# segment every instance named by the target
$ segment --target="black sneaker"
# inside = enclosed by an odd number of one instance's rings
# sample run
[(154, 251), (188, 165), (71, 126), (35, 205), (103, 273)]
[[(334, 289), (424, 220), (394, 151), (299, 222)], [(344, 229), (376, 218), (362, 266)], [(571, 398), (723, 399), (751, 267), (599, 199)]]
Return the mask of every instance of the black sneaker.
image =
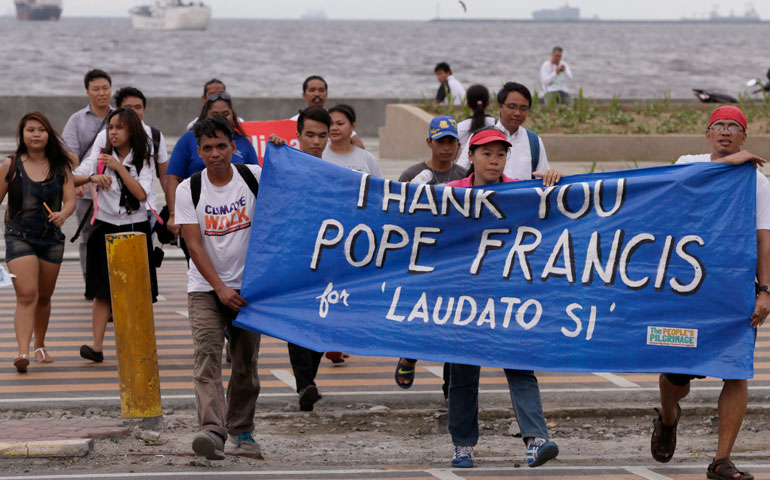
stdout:
[(85, 359), (87, 359), (97, 363), (103, 362), (104, 359), (103, 352), (98, 352), (88, 345), (82, 345), (80, 349), (80, 356)]
[(301, 390), (299, 393), (299, 401), (300, 411), (313, 411), (313, 407), (316, 402), (321, 398), (317, 388), (315, 385), (309, 385)]

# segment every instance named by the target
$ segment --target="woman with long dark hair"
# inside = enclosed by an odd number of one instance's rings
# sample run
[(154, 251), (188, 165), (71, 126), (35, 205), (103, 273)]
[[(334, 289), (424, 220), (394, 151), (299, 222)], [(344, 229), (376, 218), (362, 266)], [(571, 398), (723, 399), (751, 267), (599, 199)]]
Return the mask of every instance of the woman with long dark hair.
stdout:
[(62, 140), (43, 113), (32, 112), (24, 115), (19, 122), (17, 132), (18, 146), (16, 152), (0, 166), (0, 204), (7, 192), (9, 196), (5, 226), (6, 261), (10, 272), (16, 276), (13, 282), (17, 298), (14, 323), (18, 346), (18, 354), (12, 362), (19, 373), (27, 372), (31, 338), (34, 332), (34, 354), (39, 363), (52, 363), (53, 358), (46, 349), (45, 338), (50, 318), (51, 302), (64, 253), (64, 236), (60, 228), (75, 209), (75, 197), (72, 173), (74, 158), (65, 148)]
[(458, 123), (457, 127), (460, 145), (462, 147), (467, 143), (472, 133), (486, 126), (491, 126), (496, 123), (496, 119), (486, 113), (490, 100), (489, 90), (484, 85), (475, 84), (467, 89), (466, 103), (468, 108), (473, 112), (472, 117)]
[[(94, 212), (91, 220), (96, 228), (88, 240), (88, 250), (86, 274), (86, 295), (94, 298), (92, 314), (93, 328), (93, 345), (81, 345), (80, 356), (98, 363), (103, 361), (103, 340), (111, 309), (109, 277), (105, 241), (106, 234), (130, 231), (146, 234), (148, 253), (151, 249), (150, 228), (146, 213), (147, 192), (152, 188), (154, 172), (150, 162), (151, 144), (139, 118), (131, 109), (118, 108), (110, 113), (107, 122), (107, 143), (98, 159), (90, 157), (75, 170), (75, 185), (91, 182), (96, 184), (98, 188), (94, 201)], [(157, 283), (153, 268), (148, 271), (151, 281), (153, 298), (157, 295)]]

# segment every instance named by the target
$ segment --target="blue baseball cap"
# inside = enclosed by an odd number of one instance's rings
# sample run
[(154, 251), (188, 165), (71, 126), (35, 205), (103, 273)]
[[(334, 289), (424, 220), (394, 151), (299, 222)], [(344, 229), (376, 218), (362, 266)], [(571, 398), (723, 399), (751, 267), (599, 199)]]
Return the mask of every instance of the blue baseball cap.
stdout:
[(447, 136), (451, 136), (459, 140), (459, 137), (457, 129), (457, 122), (452, 116), (437, 116), (432, 119), (429, 126), (429, 139), (434, 140)]

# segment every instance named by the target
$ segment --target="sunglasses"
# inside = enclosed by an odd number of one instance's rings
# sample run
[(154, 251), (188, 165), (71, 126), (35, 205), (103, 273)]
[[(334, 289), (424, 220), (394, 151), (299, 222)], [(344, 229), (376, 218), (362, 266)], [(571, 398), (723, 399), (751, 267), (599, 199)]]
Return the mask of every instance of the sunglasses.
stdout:
[(227, 93), (217, 93), (206, 96), (206, 100), (208, 102), (213, 102), (217, 100), (231, 101), (231, 96)]

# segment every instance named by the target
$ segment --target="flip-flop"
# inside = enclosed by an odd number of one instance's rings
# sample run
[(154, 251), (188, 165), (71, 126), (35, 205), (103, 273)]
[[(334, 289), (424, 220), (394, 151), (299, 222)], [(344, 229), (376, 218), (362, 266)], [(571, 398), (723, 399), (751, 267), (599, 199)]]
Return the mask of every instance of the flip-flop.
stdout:
[(26, 373), (29, 365), (29, 354), (21, 354), (16, 357), (13, 362), (14, 367), (16, 368), (17, 372), (22, 373)]
[(398, 386), (403, 389), (407, 389), (411, 388), (414, 382), (415, 372), (416, 366), (410, 366), (401, 361), (403, 359), (399, 359), (397, 367), (395, 371), (395, 381)]
[[(53, 363), (54, 361), (53, 357), (47, 352), (46, 347), (42, 347), (34, 349), (34, 353), (36, 358), (39, 363)], [(38, 353), (40, 353), (41, 358), (37, 358)]]
[(325, 357), (330, 360), (333, 364), (340, 364), (345, 362), (344, 358), (345, 356), (343, 353), (339, 352), (325, 352)]

